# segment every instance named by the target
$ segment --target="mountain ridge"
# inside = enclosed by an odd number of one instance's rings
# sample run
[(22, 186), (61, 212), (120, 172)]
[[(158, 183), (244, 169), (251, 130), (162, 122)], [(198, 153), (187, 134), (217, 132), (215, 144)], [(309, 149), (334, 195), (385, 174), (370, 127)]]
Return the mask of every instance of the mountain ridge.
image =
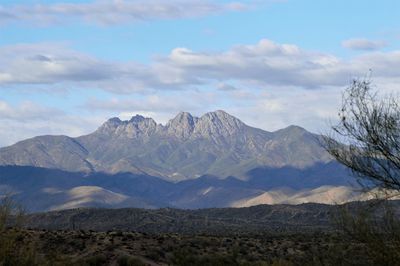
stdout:
[(56, 136), (47, 135), (21, 141), (11, 146), (0, 149), (0, 196), (7, 190), (31, 211), (51, 210), (80, 207), (104, 207), (108, 208), (135, 207), (149, 208), (170, 207), (190, 209), (217, 207), (237, 207), (268, 203), (287, 203), (294, 204), (312, 201), (326, 203), (344, 202), (359, 197), (350, 190), (350, 173), (341, 165), (332, 159), (320, 144), (321, 137), (297, 126), (291, 126), (272, 132), (252, 127), (223, 111), (219, 110), (196, 117), (186, 112), (180, 112), (163, 126), (150, 118), (137, 115), (126, 121), (116, 117), (108, 119), (96, 131), (80, 137)]
[(319, 136), (311, 133), (297, 126), (291, 126), (277, 131), (271, 132), (248, 126), (237, 118), (221, 110), (209, 112), (198, 118), (186, 112), (181, 112), (164, 125), (156, 123), (152, 118), (136, 115), (129, 120), (122, 120), (116, 117), (109, 119), (93, 132), (86, 135), (74, 138), (66, 136), (41, 136), (19, 142), (11, 146), (0, 149), (0, 165), (24, 165), (49, 168), (54, 168), (70, 171), (80, 171), (93, 172), (100, 171), (113, 173), (124, 172), (141, 173), (176, 181), (190, 179), (207, 174), (216, 175), (222, 178), (230, 176), (246, 179), (246, 173), (254, 168), (267, 166), (272, 167), (279, 167), (290, 166), (301, 168), (307, 167), (319, 162), (328, 162), (332, 160), (318, 142)]

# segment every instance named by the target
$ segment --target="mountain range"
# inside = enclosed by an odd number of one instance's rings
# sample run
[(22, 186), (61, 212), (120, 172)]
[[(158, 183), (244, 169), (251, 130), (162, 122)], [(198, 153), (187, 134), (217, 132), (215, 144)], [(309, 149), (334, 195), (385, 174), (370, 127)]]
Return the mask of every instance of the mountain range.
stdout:
[(118, 118), (110, 118), (93, 133), (75, 138), (64, 136), (40, 136), (21, 141), (11, 146), (0, 149), (0, 192), (8, 192), (12, 194), (32, 211), (74, 208), (84, 206), (113, 207), (140, 207), (151, 208), (168, 206), (184, 208), (222, 207), (231, 206), (236, 207), (253, 205), (263, 203), (300, 203), (310, 201), (328, 203), (353, 199), (355, 195), (348, 186), (353, 181), (348, 171), (332, 159), (321, 145), (322, 137), (297, 126), (292, 126), (272, 132), (251, 127), (225, 112), (220, 110), (197, 117), (183, 111), (164, 125), (156, 123), (153, 119), (137, 115), (128, 120), (123, 121)]

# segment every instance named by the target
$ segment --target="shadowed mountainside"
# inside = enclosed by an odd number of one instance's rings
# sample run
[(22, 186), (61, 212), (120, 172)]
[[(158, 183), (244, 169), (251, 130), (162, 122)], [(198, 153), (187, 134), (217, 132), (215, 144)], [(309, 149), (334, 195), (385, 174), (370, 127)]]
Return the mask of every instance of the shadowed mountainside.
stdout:
[[(84, 207), (97, 207), (114, 208), (129, 207), (152, 208), (166, 207), (185, 208), (237, 207), (261, 204), (287, 203), (296, 204), (305, 202), (340, 203), (356, 198), (348, 187), (348, 180), (340, 177), (346, 173), (344, 168), (341, 173), (338, 166), (317, 165), (305, 170), (290, 168), (275, 169), (270, 173), (265, 169), (261, 170), (268, 172), (265, 176), (255, 175), (246, 181), (240, 180), (233, 177), (222, 179), (212, 176), (203, 176), (196, 179), (183, 181), (176, 183), (169, 182), (157, 177), (127, 173), (110, 174), (97, 172), (92, 173), (78, 172), (68, 172), (60, 170), (25, 166), (0, 166), (0, 194), (12, 194), (14, 199), (26, 207), (29, 212)], [(332, 166), (337, 172), (337, 176), (329, 172)], [(338, 188), (344, 195), (336, 193)], [(327, 176), (326, 180), (318, 177)], [(281, 182), (273, 181), (282, 178)], [(286, 184), (285, 188), (280, 184)]]

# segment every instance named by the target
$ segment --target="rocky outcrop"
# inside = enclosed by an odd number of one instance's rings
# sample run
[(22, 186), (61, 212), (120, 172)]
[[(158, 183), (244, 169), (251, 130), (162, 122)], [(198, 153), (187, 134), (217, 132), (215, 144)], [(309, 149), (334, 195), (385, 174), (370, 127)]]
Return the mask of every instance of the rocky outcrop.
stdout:
[(170, 136), (176, 137), (176, 138), (184, 140), (188, 139), (192, 134), (196, 125), (197, 125), (198, 119), (197, 117), (193, 117), (190, 113), (186, 112), (180, 112), (177, 116), (168, 122), (165, 127), (167, 134)]

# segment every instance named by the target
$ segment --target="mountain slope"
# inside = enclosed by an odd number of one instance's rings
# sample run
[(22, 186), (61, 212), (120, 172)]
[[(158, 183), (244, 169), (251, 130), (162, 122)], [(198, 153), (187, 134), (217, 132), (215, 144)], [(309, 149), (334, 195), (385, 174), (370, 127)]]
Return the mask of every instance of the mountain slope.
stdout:
[(107, 121), (93, 133), (76, 138), (71, 138), (64, 136), (42, 136), (19, 142), (11, 146), (0, 149), (0, 165), (10, 165), (31, 166), (60, 169), (65, 171), (102, 172), (112, 173), (127, 172), (137, 174), (157, 176), (169, 180), (186, 180), (209, 174), (222, 178), (233, 176), (243, 179), (248, 179), (250, 170), (266, 167), (272, 168), (291, 167), (302, 169), (321, 163), (328, 163), (331, 159), (319, 143), (319, 136), (310, 133), (299, 127), (293, 126), (274, 132), (269, 132), (248, 126), (238, 119), (221, 110), (204, 114), (198, 118), (184, 112), (180, 113), (165, 125), (158, 124), (152, 119), (137, 115), (126, 121), (122, 121), (118, 118), (112, 118)]
[(76, 171), (92, 171), (93, 167), (89, 161), (87, 161), (89, 154), (88, 150), (77, 141), (75, 139), (65, 136), (41, 136), (19, 142), (11, 146), (0, 149), (0, 165), (21, 165), (63, 169), (73, 169)]

